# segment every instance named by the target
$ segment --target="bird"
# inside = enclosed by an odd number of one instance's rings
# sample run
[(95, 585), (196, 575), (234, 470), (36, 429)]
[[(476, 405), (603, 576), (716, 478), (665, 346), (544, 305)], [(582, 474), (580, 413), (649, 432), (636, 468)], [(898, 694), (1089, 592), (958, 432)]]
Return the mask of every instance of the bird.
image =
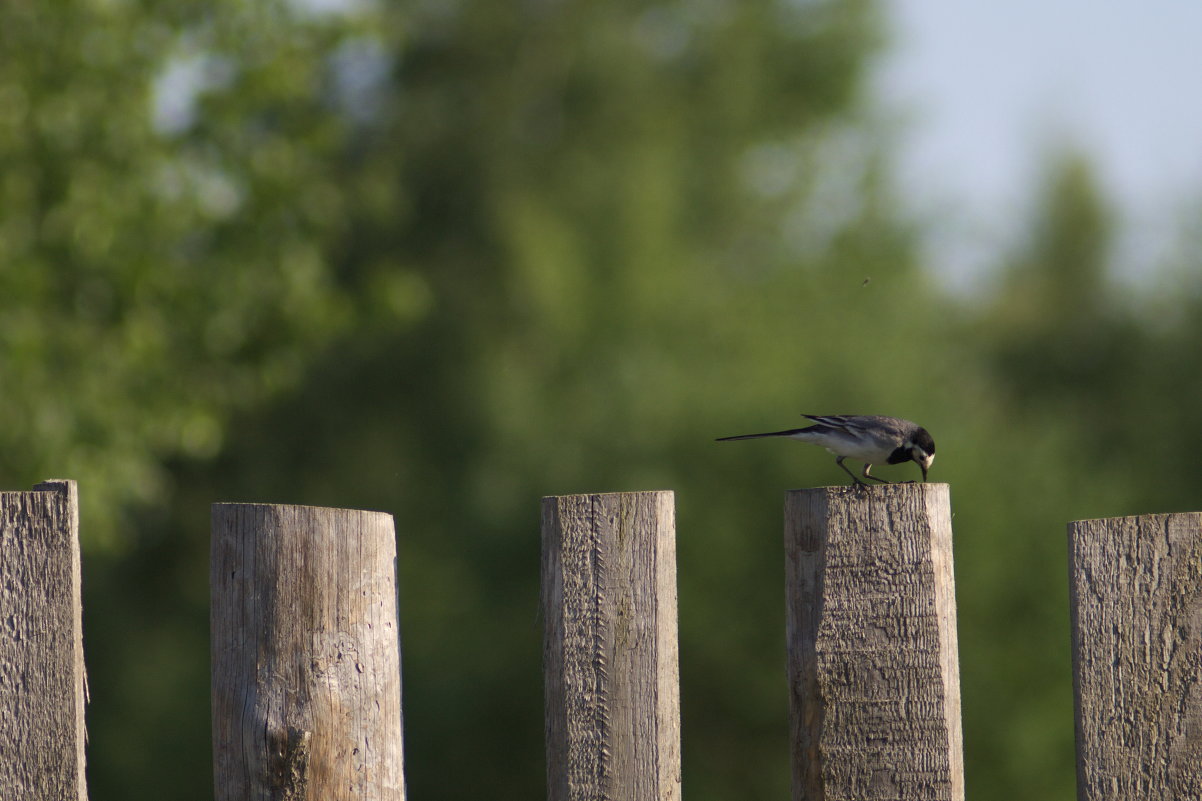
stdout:
[(856, 485), (867, 486), (844, 463), (845, 457), (864, 461), (863, 477), (886, 484), (891, 482), (870, 474), (871, 466), (883, 464), (898, 464), (913, 460), (920, 467), (924, 483), (935, 456), (935, 444), (932, 437), (925, 428), (911, 421), (895, 417), (871, 415), (816, 415), (802, 414), (816, 425), (780, 431), (718, 438), (718, 442), (773, 437), (787, 437), (822, 446), (836, 457), (836, 464), (851, 476)]

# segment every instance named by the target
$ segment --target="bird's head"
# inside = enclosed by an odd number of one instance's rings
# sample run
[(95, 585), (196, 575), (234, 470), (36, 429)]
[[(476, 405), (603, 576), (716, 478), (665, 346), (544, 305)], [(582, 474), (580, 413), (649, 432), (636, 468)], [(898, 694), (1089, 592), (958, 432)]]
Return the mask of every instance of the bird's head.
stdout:
[(920, 426), (907, 441), (905, 445), (910, 455), (911, 460), (918, 464), (922, 472), (924, 483), (927, 479), (927, 473), (935, 457), (935, 444), (930, 434)]

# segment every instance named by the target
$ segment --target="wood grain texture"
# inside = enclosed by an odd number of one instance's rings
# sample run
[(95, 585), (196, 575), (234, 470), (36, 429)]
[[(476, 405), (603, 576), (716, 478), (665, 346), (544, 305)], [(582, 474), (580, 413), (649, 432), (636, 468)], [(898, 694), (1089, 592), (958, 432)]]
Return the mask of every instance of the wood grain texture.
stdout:
[(1069, 524), (1070, 588), (1077, 745), (1078, 797), (1082, 801), (1202, 798), (1202, 512), (1080, 521)]
[(787, 651), (793, 772), (794, 801), (963, 801), (964, 793), (958, 662), (949, 493), (947, 485), (926, 483), (868, 487), (832, 487), (792, 491), (786, 497)]
[(542, 575), (548, 790), (549, 801), (677, 801), (680, 797), (680, 743), (674, 500), (672, 491), (548, 497), (542, 501)]
[(62, 801), (68, 799), (86, 800), (84, 714), (86, 687), (82, 645), (81, 584), (77, 489), (74, 481), (54, 480), (38, 484), (32, 492), (0, 492), (0, 798), (27, 801)]
[(392, 517), (384, 513), (314, 507), (256, 504), (214, 504), (212, 516), (211, 586), (212, 690), (214, 771), (216, 801), (397, 801), (404, 798), (399, 640), (395, 570), (395, 537)]

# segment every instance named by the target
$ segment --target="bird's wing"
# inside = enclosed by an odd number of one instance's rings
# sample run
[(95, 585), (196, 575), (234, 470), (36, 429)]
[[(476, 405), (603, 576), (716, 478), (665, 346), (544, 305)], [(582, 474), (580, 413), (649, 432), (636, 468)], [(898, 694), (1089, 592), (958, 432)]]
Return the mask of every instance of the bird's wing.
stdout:
[(863, 431), (879, 418), (857, 415), (817, 415), (803, 414), (802, 416), (828, 427), (850, 433), (857, 431)]
[(829, 415), (825, 416), (804, 414), (802, 416), (829, 427), (850, 430), (874, 430), (887, 429), (901, 431), (906, 421), (893, 417), (874, 415)]
[(901, 421), (890, 417), (866, 415), (829, 415), (825, 416), (804, 414), (802, 416), (815, 421), (822, 426), (861, 442), (870, 442), (882, 449), (895, 447), (894, 439), (902, 435)]

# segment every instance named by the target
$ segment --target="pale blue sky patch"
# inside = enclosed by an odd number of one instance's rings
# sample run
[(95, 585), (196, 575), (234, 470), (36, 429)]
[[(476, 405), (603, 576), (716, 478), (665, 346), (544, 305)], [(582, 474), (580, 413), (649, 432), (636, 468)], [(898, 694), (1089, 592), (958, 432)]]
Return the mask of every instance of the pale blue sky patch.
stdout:
[(1116, 271), (1123, 276), (1139, 275), (1169, 248), (1181, 219), (1173, 210), (1202, 191), (1202, 107), (1197, 86), (1202, 64), (1202, 4), (1168, 0), (1093, 2), (1086, 0), (1012, 0), (1006, 3), (893, 0), (884, 4), (894, 44), (876, 72), (876, 92), (892, 111), (900, 111), (908, 121), (902, 156), (903, 187), (916, 202), (947, 211), (944, 230), (935, 232), (932, 257), (951, 280), (960, 281), (996, 256), (1028, 220), (1043, 160), (1061, 146), (1079, 146), (1095, 159), (1102, 185), (1112, 196), (1127, 232), (1118, 249)]

